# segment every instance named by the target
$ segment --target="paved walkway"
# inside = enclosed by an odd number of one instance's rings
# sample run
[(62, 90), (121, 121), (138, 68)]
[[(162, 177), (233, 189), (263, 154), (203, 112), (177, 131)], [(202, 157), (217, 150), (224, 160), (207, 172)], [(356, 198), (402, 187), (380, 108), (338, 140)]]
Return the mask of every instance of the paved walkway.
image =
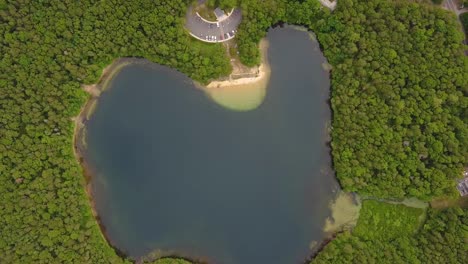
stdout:
[(443, 8), (453, 12), (458, 16), (463, 13), (468, 12), (468, 8), (459, 9), (459, 2), (455, 0), (445, 0), (443, 3)]
[(192, 8), (189, 8), (186, 19), (186, 28), (192, 36), (202, 41), (206, 42), (215, 43), (227, 41), (235, 37), (236, 32), (237, 28), (241, 21), (242, 17), (241, 10), (237, 8), (231, 11), (231, 13), (227, 16), (223, 17), (223, 19), (219, 21), (209, 21), (201, 17), (199, 14), (192, 11)]

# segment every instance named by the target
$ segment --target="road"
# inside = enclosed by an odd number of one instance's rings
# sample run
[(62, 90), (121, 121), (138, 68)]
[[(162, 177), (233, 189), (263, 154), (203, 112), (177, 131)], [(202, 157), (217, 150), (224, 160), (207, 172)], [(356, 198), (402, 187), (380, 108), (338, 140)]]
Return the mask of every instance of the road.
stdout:
[(457, 17), (461, 14), (467, 12), (468, 12), (468, 8), (466, 7), (462, 9), (459, 9), (459, 2), (456, 0), (445, 0), (443, 3), (442, 7), (445, 9), (446, 9), (455, 13)]
[[(236, 8), (232, 12), (231, 14), (221, 21), (216, 22), (208, 21), (202, 18), (196, 13), (189, 9), (187, 13), (186, 22), (186, 28), (192, 36), (202, 41), (214, 43), (219, 42), (223, 42), (228, 40), (234, 38), (236, 30), (242, 19), (242, 14), (240, 9)], [(213, 38), (216, 37), (216, 40)]]

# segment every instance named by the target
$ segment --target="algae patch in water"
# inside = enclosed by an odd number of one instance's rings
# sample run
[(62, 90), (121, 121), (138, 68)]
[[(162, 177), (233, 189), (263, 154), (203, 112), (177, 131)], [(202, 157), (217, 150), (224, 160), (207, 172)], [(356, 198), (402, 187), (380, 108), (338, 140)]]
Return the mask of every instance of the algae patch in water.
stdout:
[(359, 217), (359, 212), (361, 208), (361, 202), (359, 197), (350, 193), (340, 191), (334, 201), (330, 202), (331, 216), (332, 217), (328, 217), (325, 224), (324, 231), (328, 233), (338, 232), (345, 229), (349, 229), (355, 226)]

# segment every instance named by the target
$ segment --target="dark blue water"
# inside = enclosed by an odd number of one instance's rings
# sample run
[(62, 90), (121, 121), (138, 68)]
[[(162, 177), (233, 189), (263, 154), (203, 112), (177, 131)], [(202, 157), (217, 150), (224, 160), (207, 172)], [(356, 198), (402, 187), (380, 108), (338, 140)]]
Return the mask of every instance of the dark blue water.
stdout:
[(336, 187), (334, 177), (330, 173), (330, 159), (326, 145), (326, 124), (330, 118), (330, 110), (326, 103), (329, 87), (328, 74), (322, 69), (323, 57), (317, 46), (306, 33), (287, 28), (270, 30), (268, 37), (270, 42), (269, 59), (272, 69), (272, 76), (265, 101), (257, 110), (246, 112), (234, 112), (217, 105), (195, 88), (187, 77), (173, 70), (153, 64), (137, 64), (125, 67), (115, 78), (109, 90), (101, 96), (95, 113), (88, 124), (87, 138), (88, 142), (87, 159), (96, 172), (92, 182), (97, 210), (107, 234), (113, 245), (132, 257), (138, 257), (156, 250), (207, 260), (211, 263), (242, 264), (273, 264), (300, 263), (308, 256), (310, 243), (323, 239), (322, 227), (329, 213), (328, 204), (333, 196), (332, 190)]

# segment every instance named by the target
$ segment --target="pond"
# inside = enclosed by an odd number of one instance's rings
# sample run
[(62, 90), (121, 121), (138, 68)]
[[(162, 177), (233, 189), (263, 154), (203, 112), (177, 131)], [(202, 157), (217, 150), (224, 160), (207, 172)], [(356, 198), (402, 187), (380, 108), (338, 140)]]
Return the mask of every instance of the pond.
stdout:
[(174, 255), (179, 255), (212, 263), (241, 264), (267, 263), (271, 264), (302, 263), (310, 253), (310, 248), (314, 241), (319, 242), (324, 238), (323, 225), (330, 214), (329, 203), (334, 197), (337, 184), (331, 171), (331, 163), (327, 140), (331, 114), (327, 101), (329, 94), (329, 74), (321, 67), (325, 60), (316, 42), (311, 39), (308, 33), (287, 27), (271, 29), (268, 34), (271, 77), (264, 102), (254, 110), (243, 112), (230, 111), (214, 103), (184, 75), (174, 70), (151, 63), (133, 64), (125, 67), (114, 78), (109, 88), (101, 95), (94, 113), (87, 124), (87, 147), (85, 159), (93, 169), (91, 185), (96, 209), (107, 237), (114, 246), (132, 258), (138, 258), (155, 250)]

